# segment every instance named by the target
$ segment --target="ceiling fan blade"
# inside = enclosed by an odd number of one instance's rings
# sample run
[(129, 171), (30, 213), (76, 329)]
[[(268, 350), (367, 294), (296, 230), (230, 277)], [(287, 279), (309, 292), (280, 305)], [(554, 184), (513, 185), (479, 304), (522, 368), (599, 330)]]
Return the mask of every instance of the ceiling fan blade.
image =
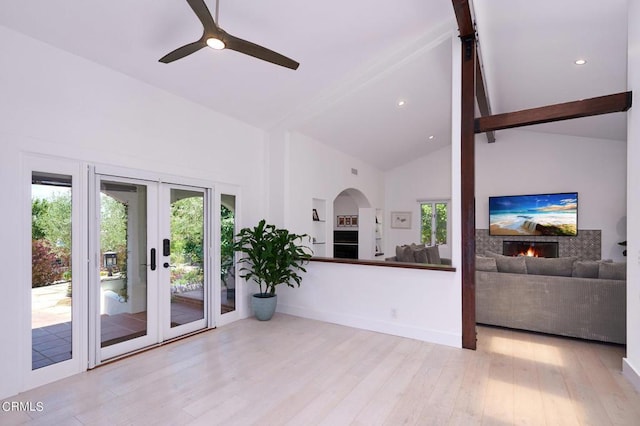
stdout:
[(204, 0), (186, 0), (194, 12), (201, 22), (204, 28), (205, 33), (214, 34), (218, 34), (218, 27), (210, 12), (205, 3)]
[(242, 53), (288, 68), (295, 70), (299, 67), (299, 63), (278, 53), (253, 43), (233, 36), (227, 33), (226, 32), (223, 40), (227, 48)]
[(182, 58), (195, 52), (201, 49), (206, 46), (206, 42), (202, 40), (197, 41), (178, 48), (159, 59), (159, 62), (165, 63), (169, 63)]

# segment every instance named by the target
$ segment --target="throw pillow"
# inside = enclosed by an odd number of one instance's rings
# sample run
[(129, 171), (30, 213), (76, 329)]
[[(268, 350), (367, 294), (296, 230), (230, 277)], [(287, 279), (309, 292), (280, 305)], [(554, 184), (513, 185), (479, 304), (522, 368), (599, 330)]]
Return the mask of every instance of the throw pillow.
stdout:
[(506, 256), (496, 253), (490, 251), (486, 251), (485, 254), (488, 257), (494, 258), (496, 261), (498, 272), (515, 273), (523, 274), (527, 274), (526, 263), (524, 256), (520, 256), (516, 257)]
[(613, 259), (602, 259), (600, 260), (577, 260), (573, 266), (572, 277), (589, 278), (598, 278), (599, 270), (599, 264), (603, 262), (613, 262)]
[(498, 272), (496, 261), (496, 259), (491, 257), (487, 257), (476, 255), (476, 271)]
[(488, 257), (494, 258), (503, 257), (507, 257), (501, 254), (489, 251), (485, 251), (485, 256)]
[(402, 262), (406, 262), (415, 263), (415, 259), (414, 256), (413, 251), (410, 246), (405, 245), (403, 246), (396, 246), (396, 253), (397, 261)]
[(506, 256), (501, 256), (503, 257), (495, 258), (497, 266), (499, 272), (511, 273), (522, 274), (527, 274), (527, 271), (525, 259), (523, 256), (514, 257)]
[(594, 260), (577, 260), (573, 265), (573, 276), (579, 278), (598, 278), (598, 272), (600, 268), (600, 261)]
[(621, 280), (626, 280), (626, 262), (601, 262), (599, 265), (599, 271), (598, 278), (602, 279)]
[(439, 250), (437, 245), (433, 246), (430, 246), (426, 248), (427, 256), (430, 264), (435, 264), (440, 265), (442, 262), (439, 254)]
[(581, 278), (598, 278), (599, 272), (599, 266), (600, 262), (596, 261), (576, 261), (574, 265), (574, 269), (573, 276)]
[(422, 247), (424, 248), (415, 248), (411, 249), (413, 250), (414, 259), (416, 263), (429, 263), (428, 258), (427, 250), (426, 247)]
[(573, 263), (578, 259), (575, 257), (548, 258), (525, 256), (525, 260), (528, 274), (539, 275), (572, 277)]

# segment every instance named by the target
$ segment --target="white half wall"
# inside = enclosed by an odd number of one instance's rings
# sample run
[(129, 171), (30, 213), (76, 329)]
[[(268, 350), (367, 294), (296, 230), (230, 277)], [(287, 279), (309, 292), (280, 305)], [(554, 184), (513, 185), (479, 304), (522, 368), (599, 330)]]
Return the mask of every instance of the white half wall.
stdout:
[(461, 345), (461, 317), (459, 309), (451, 309), (461, 304), (461, 294), (456, 272), (433, 271), (359, 265), (310, 262), (300, 288), (294, 289), (282, 286), (278, 287), (278, 312), (390, 334), (457, 347)]
[[(0, 210), (0, 257), (5, 263), (0, 301), (0, 360), (0, 399), (22, 391), (21, 377), (27, 355), (21, 348), (30, 345), (31, 336), (21, 336), (19, 323), (25, 318), (24, 294), (21, 268), (28, 260), (21, 258), (21, 247), (27, 231), (18, 225), (29, 221), (22, 217), (20, 208), (5, 208), (19, 205), (29, 195), (20, 192), (26, 185), (20, 169), (21, 154), (25, 152), (63, 157), (83, 162), (101, 163), (196, 179), (212, 183), (223, 182), (238, 186), (242, 195), (242, 210), (239, 217), (240, 225), (255, 223), (264, 214), (264, 183), (258, 177), (264, 175), (265, 159), (263, 131), (180, 98), (124, 75), (17, 33), (0, 26), (0, 48), (5, 58), (0, 69), (0, 190), (5, 207)], [(239, 310), (248, 299), (247, 295), (240, 300)]]
[(640, 393), (640, 224), (637, 219), (640, 215), (640, 112), (637, 102), (637, 96), (640, 92), (640, 25), (640, 2), (630, 0), (628, 18), (628, 89), (634, 92), (636, 105), (628, 111), (628, 131), (627, 154), (628, 168), (627, 185), (627, 217), (629, 218), (627, 226), (628, 255), (627, 272), (627, 352), (626, 357), (623, 361), (623, 374), (636, 388)]
[(570, 192), (578, 192), (579, 201), (578, 222), (579, 229), (602, 229), (602, 257), (620, 261), (624, 260), (621, 247), (617, 243), (627, 239), (626, 218), (627, 147), (625, 142), (578, 137), (519, 130), (501, 130), (496, 135), (497, 141), (491, 144), (486, 142), (486, 138), (478, 136), (476, 144), (476, 228), (488, 230), (488, 196)]

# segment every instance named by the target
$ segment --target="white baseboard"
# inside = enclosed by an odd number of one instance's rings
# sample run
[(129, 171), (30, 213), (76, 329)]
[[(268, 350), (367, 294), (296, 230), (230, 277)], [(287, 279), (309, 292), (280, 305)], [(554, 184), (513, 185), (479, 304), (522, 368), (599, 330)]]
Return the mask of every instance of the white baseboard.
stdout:
[(435, 330), (423, 329), (410, 325), (396, 323), (333, 312), (303, 309), (279, 303), (276, 310), (279, 312), (296, 316), (367, 330), (439, 344), (449, 346), (460, 348), (462, 339), (461, 335)]
[(628, 358), (623, 358), (622, 375), (635, 387), (636, 391), (640, 392), (640, 374), (637, 369), (632, 366), (628, 360)]

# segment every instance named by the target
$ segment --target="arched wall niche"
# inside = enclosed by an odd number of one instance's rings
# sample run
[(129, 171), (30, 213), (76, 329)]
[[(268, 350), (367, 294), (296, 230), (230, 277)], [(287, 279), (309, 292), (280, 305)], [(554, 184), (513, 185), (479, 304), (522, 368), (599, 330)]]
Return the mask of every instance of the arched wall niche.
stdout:
[(375, 229), (376, 223), (376, 210), (365, 193), (358, 189), (352, 187), (343, 190), (333, 199), (333, 248), (332, 253), (334, 258), (369, 260), (374, 260), (376, 251)]

